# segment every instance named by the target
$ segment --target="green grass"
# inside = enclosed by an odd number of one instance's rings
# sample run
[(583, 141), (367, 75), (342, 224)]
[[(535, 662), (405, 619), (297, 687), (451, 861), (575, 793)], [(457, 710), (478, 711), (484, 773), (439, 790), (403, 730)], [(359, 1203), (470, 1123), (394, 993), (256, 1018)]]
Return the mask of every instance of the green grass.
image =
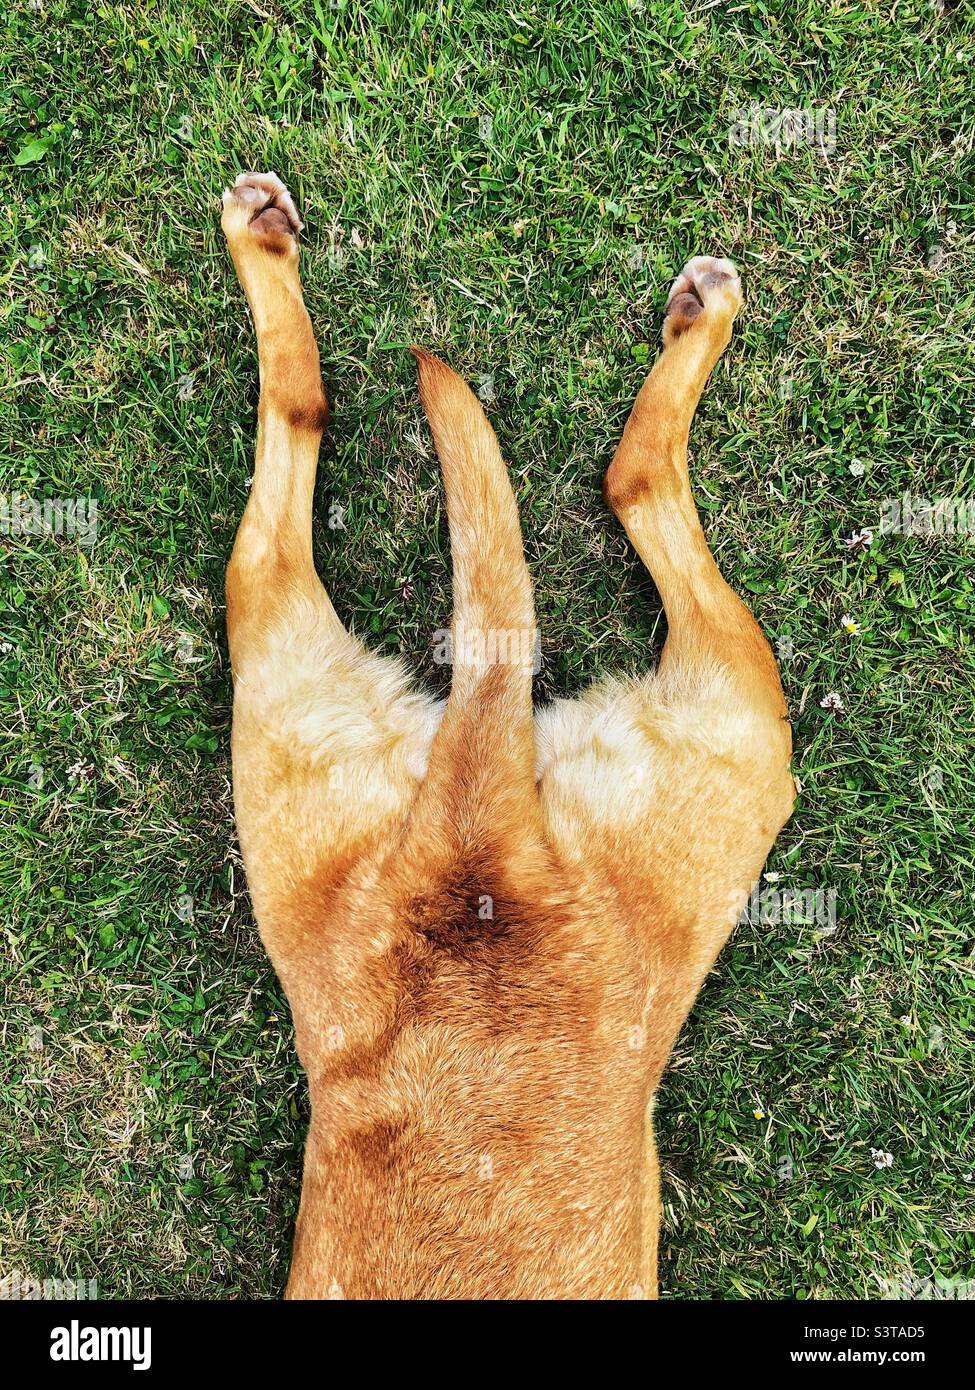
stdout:
[[(562, 4), (252, 3), (142, 6), (12, 2), (1, 17), (2, 242), (0, 492), (99, 499), (98, 541), (0, 535), (3, 1000), (0, 1072), (0, 1272), (98, 1276), (102, 1296), (273, 1296), (282, 1290), (298, 1193), (306, 1097), (283, 997), (256, 937), (233, 829), (228, 748), (231, 691), (221, 608), (223, 571), (248, 491), (257, 389), (253, 337), (216, 221), (220, 188), (241, 168), (276, 168), (294, 190), (308, 224), (303, 272), (335, 412), (317, 496), (317, 560), (340, 613), (376, 647), (405, 653), (419, 677), (436, 684), (430, 634), (449, 620), (449, 559), (439, 479), (406, 345), (420, 340), (472, 379), (494, 377), (491, 415), (515, 478), (545, 645), (539, 697), (579, 690), (597, 671), (647, 669), (661, 643), (659, 600), (600, 496), (600, 480), (657, 340), (665, 286), (691, 253), (730, 254), (741, 268), (748, 303), (692, 429), (692, 473), (707, 532), (724, 571), (772, 638), (792, 637), (782, 676), (794, 715), (800, 802), (769, 863), (780, 885), (837, 890), (837, 931), (800, 923), (740, 928), (682, 1035), (658, 1103), (664, 1186), (663, 1292), (678, 1298), (876, 1297), (878, 1277), (975, 1274), (972, 1085), (974, 538), (880, 535), (883, 498), (972, 496), (974, 22), (969, 4), (826, 0), (686, 6), (674, 0)], [(836, 110), (835, 153), (730, 146), (735, 111), (751, 103)], [(866, 525), (875, 532), (868, 554), (849, 553), (842, 538)], [(842, 695), (842, 715), (820, 708), (828, 691)]]

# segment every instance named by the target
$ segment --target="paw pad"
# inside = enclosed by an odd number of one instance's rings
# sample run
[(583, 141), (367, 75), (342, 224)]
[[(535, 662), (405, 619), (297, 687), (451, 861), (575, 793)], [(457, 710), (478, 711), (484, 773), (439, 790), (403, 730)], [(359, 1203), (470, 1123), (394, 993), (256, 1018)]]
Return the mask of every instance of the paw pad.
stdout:
[(665, 310), (664, 329), (665, 343), (681, 335), (704, 310), (713, 308), (733, 318), (742, 302), (740, 278), (734, 265), (729, 259), (700, 256), (689, 261), (671, 286)]
[(222, 224), (229, 240), (244, 235), (252, 236), (267, 250), (282, 253), (293, 243), (304, 226), (296, 206), (283, 181), (274, 173), (240, 173), (232, 186), (224, 191)]

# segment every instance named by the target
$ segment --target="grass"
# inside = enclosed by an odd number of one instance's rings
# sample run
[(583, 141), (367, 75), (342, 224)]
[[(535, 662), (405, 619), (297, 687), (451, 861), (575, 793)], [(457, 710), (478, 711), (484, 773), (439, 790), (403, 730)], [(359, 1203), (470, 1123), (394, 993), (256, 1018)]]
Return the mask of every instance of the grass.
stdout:
[[(298, 1193), (306, 1098), (282, 995), (256, 938), (233, 829), (228, 756), (230, 690), (221, 581), (250, 476), (257, 387), (252, 333), (217, 227), (218, 191), (240, 169), (273, 167), (291, 184), (308, 224), (303, 270), (335, 413), (317, 496), (317, 560), (340, 613), (377, 647), (403, 651), (421, 679), (437, 682), (430, 635), (449, 620), (449, 559), (438, 472), (417, 400), (410, 340), (441, 350), (470, 380), (493, 377), (492, 417), (515, 479), (544, 638), (539, 697), (579, 690), (597, 671), (649, 667), (662, 639), (658, 598), (600, 497), (600, 479), (657, 342), (664, 287), (691, 253), (730, 254), (742, 269), (748, 304), (693, 426), (692, 473), (707, 532), (725, 573), (782, 651), (802, 796), (768, 866), (783, 886), (837, 891), (835, 932), (808, 921), (742, 926), (708, 982), (674, 1056), (658, 1105), (664, 1184), (663, 1293), (676, 1298), (877, 1297), (879, 1278), (975, 1275), (973, 1088), (973, 537), (880, 534), (884, 498), (972, 496), (974, 19), (968, 4), (829, 0), (701, 5), (401, 3), (82, 4), (13, 2), (0, 18), (2, 494), (98, 499), (97, 544), (47, 536), (0, 536), (3, 1001), (0, 1067), (0, 1272), (97, 1277), (102, 1296), (275, 1296), (282, 1290)], [(748, 104), (835, 110), (836, 151), (731, 145), (728, 128)], [(867, 552), (847, 551), (842, 539), (866, 526), (875, 532)]]

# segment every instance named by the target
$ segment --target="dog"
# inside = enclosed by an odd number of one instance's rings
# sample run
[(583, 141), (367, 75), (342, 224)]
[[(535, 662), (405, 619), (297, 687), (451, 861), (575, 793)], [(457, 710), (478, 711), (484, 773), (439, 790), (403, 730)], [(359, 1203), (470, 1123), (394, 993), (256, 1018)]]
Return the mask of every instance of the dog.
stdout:
[(753, 617), (724, 581), (706, 543), (690, 490), (686, 450), (692, 415), (741, 305), (740, 278), (729, 260), (696, 257), (670, 289), (663, 325), (663, 349), (638, 395), (604, 482), (604, 495), (648, 569), (663, 601), (669, 632), (656, 673), (635, 679), (604, 678), (580, 698), (532, 710), (535, 616), (516, 503), (495, 436), (475, 395), (442, 360), (415, 346), (420, 396), (443, 472), (453, 569), (452, 672), (445, 703), (416, 692), (399, 662), (370, 653), (341, 623), (312, 564), (312, 501), (320, 439), (328, 418), (316, 343), (298, 275), (300, 216), (281, 179), (270, 174), (241, 174), (223, 197), (222, 226), (254, 320), (261, 376), (254, 480), (226, 574), (227, 624), (234, 683), (232, 754), (236, 822), (259, 932), (289, 1000), (312, 1105), (287, 1298), (372, 1299), (624, 1299), (657, 1297), (659, 1183), (652, 1120), (654, 1094), (675, 1038), (794, 804), (790, 728), (775, 660)]

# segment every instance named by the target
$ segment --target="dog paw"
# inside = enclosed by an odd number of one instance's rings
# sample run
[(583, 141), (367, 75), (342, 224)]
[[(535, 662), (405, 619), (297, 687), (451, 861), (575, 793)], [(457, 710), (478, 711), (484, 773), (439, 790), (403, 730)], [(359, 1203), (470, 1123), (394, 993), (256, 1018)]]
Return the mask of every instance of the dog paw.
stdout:
[(664, 343), (668, 344), (680, 336), (708, 308), (732, 320), (742, 304), (741, 282), (735, 266), (729, 259), (698, 256), (689, 261), (671, 287), (666, 304), (663, 331)]
[(285, 185), (275, 173), (240, 173), (232, 186), (223, 192), (222, 226), (229, 243), (240, 245), (249, 239), (263, 250), (276, 255), (297, 254), (297, 236), (304, 227), (295, 204)]

